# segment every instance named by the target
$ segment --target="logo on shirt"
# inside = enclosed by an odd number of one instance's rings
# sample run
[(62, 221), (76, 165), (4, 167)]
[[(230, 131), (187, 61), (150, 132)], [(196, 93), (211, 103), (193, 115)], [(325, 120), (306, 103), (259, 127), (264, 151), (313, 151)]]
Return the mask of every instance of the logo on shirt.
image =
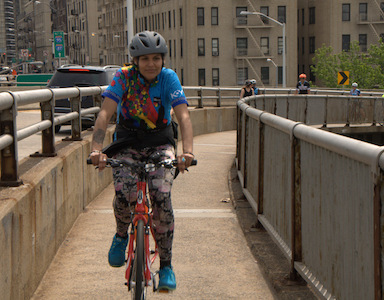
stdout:
[(171, 98), (174, 99), (178, 98), (182, 96), (184, 95), (182, 94), (184, 94), (182, 89), (180, 90), (176, 90), (171, 94)]

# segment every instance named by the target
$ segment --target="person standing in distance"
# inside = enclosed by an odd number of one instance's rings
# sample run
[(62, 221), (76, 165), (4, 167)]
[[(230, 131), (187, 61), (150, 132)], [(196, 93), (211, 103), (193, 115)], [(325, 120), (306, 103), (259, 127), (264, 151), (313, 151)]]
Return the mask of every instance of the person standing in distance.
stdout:
[(357, 96), (359, 96), (361, 93), (359, 89), (357, 89), (358, 85), (356, 82), (353, 82), (352, 85), (352, 89), (350, 91), (350, 95)]
[(296, 86), (296, 89), (295, 94), (310, 94), (310, 85), (308, 81), (306, 81), (306, 74), (303, 73), (299, 75), (299, 81)]
[(259, 90), (256, 85), (257, 83), (258, 82), (254, 79), (251, 79), (251, 81), (252, 87), (254, 91), (254, 95), (258, 95)]
[(246, 79), (245, 84), (242, 88), (240, 94), (240, 99), (245, 98), (243, 97), (253, 96), (254, 94), (254, 89), (253, 89), (251, 80), (247, 80)]
[[(187, 101), (179, 80), (175, 72), (164, 67), (164, 58), (168, 50), (164, 38), (156, 32), (150, 31), (146, 31), (135, 34), (130, 43), (129, 49), (133, 64), (122, 68), (117, 71), (113, 80), (103, 94), (104, 100), (95, 124), (90, 157), (93, 164), (99, 167), (100, 171), (105, 168), (107, 156), (134, 162), (146, 160), (152, 157), (157, 157), (161, 159), (175, 159), (175, 146), (174, 134), (171, 122), (171, 108), (179, 122), (182, 138), (182, 153), (177, 156), (179, 170), (183, 173), (185, 169), (189, 167), (194, 157), (193, 152), (193, 135), (192, 126), (187, 107)], [(150, 173), (148, 185), (152, 203), (154, 236), (158, 246), (160, 261), (159, 282), (158, 289), (176, 290), (176, 281), (171, 262), (172, 256), (172, 246), (174, 230), (174, 216), (171, 201), (171, 189), (174, 177), (174, 170), (161, 168)], [(116, 221), (116, 230), (108, 256), (109, 264), (114, 267), (122, 267), (125, 263), (125, 252), (128, 242), (128, 236), (127, 231), (131, 221), (131, 211), (135, 207), (136, 193), (136, 174), (129, 168), (125, 166), (112, 169), (115, 189), (115, 198), (113, 202), (114, 213)], [(102, 147), (108, 122), (117, 111), (117, 121), (114, 137), (114, 142), (104, 149)]]

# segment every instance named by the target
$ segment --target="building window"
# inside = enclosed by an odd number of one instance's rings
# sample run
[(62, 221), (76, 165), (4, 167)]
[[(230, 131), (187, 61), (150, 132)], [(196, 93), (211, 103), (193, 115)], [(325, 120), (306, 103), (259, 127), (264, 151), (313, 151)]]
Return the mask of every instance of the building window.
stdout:
[(172, 24), (171, 15), (171, 11), (168, 11), (168, 26), (170, 29)]
[(246, 56), (248, 52), (247, 49), (248, 48), (247, 43), (247, 38), (237, 38), (237, 55), (240, 56)]
[(309, 70), (309, 77), (310, 81), (315, 82), (316, 80), (315, 74), (314, 74), (312, 70), (312, 66), (314, 67), (315, 65), (310, 65)]
[(283, 39), (282, 37), (278, 37), (278, 54), (282, 54), (283, 52)]
[(367, 21), (368, 17), (367, 19), (367, 12), (368, 14), (367, 7), (367, 3), (359, 3), (359, 17), (360, 21)]
[(246, 25), (247, 23), (247, 16), (243, 15), (240, 14), (241, 11), (247, 11), (247, 7), (236, 7), (236, 14), (237, 24), (240, 25)]
[(218, 7), (212, 7), (211, 10), (211, 25), (219, 25), (218, 18)]
[(174, 9), (173, 11), (173, 19), (174, 29), (176, 26), (176, 13)]
[(269, 67), (261, 67), (261, 80), (263, 83), (264, 84), (269, 84)]
[(199, 38), (198, 41), (198, 56), (205, 56), (205, 39), (203, 38)]
[(260, 40), (260, 46), (262, 53), (266, 55), (269, 54), (269, 37), (261, 37)]
[(286, 6), (278, 6), (278, 21), (282, 23), (286, 23)]
[(362, 52), (366, 52), (367, 50), (367, 34), (359, 34), (359, 39), (360, 51)]
[(302, 37), (302, 54), (306, 53), (305, 52), (305, 39), (306, 38)]
[(180, 39), (180, 56), (183, 57), (183, 39)]
[(212, 38), (212, 56), (219, 56), (219, 39), (217, 38)]
[(380, 5), (381, 11), (380, 15), (380, 19), (381, 21), (384, 20), (383, 14), (384, 12), (384, 2), (381, 2)]
[(282, 84), (283, 82), (283, 68), (284, 67), (280, 66), (278, 68), (278, 84)]
[[(269, 7), (267, 6), (261, 6), (260, 8), (260, 12), (267, 16), (269, 16)], [(264, 24), (269, 24), (269, 19), (263, 16), (260, 16), (261, 19)]]
[(345, 51), (349, 51), (350, 49), (350, 35), (342, 35), (342, 50)]
[(315, 53), (315, 37), (309, 37), (309, 53), (311, 54)]
[(169, 40), (169, 48), (168, 46), (169, 50), (169, 57), (172, 57), (172, 42), (173, 41)]
[(350, 21), (350, 4), (342, 4), (342, 21)]
[(305, 11), (306, 10), (302, 9), (302, 25), (305, 25)]
[(204, 25), (204, 8), (198, 7), (197, 10), (197, 25)]
[(205, 86), (205, 69), (198, 69), (198, 78), (199, 86)]
[(180, 8), (179, 13), (180, 23), (180, 27), (184, 26), (183, 25), (182, 9), (183, 8)]
[(309, 24), (315, 24), (315, 7), (310, 7), (309, 10)]
[(212, 71), (212, 86), (218, 86), (220, 85), (219, 78), (219, 68), (213, 68)]
[(248, 68), (244, 67), (246, 68), (238, 68), (237, 71), (237, 84), (240, 85), (244, 85), (245, 82), (248, 78)]

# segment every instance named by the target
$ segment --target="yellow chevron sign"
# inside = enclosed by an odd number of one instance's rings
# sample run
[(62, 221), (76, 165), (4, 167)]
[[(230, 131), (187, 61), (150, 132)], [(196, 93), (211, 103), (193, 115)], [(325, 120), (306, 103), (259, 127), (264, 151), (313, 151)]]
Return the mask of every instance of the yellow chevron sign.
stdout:
[(349, 85), (349, 71), (339, 71), (338, 74), (338, 85)]

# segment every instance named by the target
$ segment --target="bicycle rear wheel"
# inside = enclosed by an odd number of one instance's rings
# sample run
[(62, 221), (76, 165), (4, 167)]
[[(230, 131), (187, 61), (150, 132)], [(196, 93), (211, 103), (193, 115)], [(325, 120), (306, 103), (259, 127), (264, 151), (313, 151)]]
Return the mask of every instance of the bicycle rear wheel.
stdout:
[(137, 225), (136, 234), (136, 246), (134, 263), (133, 268), (133, 273), (132, 273), (135, 284), (134, 288), (132, 290), (132, 295), (134, 300), (141, 300), (145, 299), (145, 288), (144, 265), (144, 257), (145, 259), (144, 250), (144, 220), (139, 220)]

